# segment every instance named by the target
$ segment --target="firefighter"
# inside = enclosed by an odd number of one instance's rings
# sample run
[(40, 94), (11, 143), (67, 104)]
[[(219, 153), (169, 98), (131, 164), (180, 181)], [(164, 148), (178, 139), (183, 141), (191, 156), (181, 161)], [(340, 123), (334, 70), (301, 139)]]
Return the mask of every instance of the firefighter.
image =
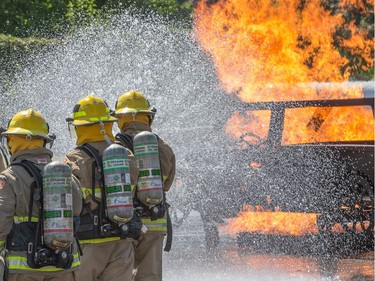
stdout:
[[(142, 216), (142, 221), (148, 227), (148, 232), (140, 237), (135, 243), (136, 247), (135, 252), (134, 274), (133, 281), (162, 281), (162, 264), (163, 242), (168, 229), (167, 226), (171, 227), (167, 210), (162, 218), (153, 219), (145, 213)], [(143, 131), (152, 132), (151, 127), (155, 114), (156, 110), (150, 108), (149, 102), (142, 93), (132, 90), (130, 90), (119, 97), (116, 103), (115, 110), (115, 115), (118, 119), (118, 123), (121, 133), (116, 136), (117, 141), (125, 146), (132, 146), (131, 142), (136, 135)], [(174, 180), (176, 165), (175, 155), (170, 146), (159, 137), (157, 137), (161, 171), (162, 175), (162, 187), (165, 194), (169, 190)], [(170, 240), (167, 239), (165, 251), (169, 251), (170, 244)]]
[(2, 153), (4, 152), (0, 151), (0, 172), (4, 171), (7, 166), (6, 161), (6, 155)]
[[(7, 130), (1, 134), (7, 141), (6, 145), (11, 156), (9, 166), (0, 175), (0, 250), (8, 271), (8, 281), (37, 280), (74, 280), (74, 271), (80, 266), (80, 260), (77, 242), (73, 241), (69, 246), (69, 252), (65, 252), (66, 255), (55, 255), (55, 249), (49, 249), (40, 235), (43, 231), (43, 209), (40, 200), (43, 194), (43, 182), (41, 170), (52, 161), (53, 154), (50, 148), (54, 139), (49, 134), (49, 128), (43, 116), (38, 112), (30, 108), (14, 115), (10, 121)], [(66, 182), (72, 189), (69, 202), (72, 207), (73, 215), (78, 217), (82, 208), (82, 194), (79, 187), (79, 181), (69, 173)], [(70, 222), (72, 226), (74, 217), (70, 217)], [(71, 239), (73, 240), (73, 226), (71, 232)], [(39, 247), (29, 247), (36, 243)], [(32, 252), (36, 257), (27, 255)], [(65, 163), (59, 163), (68, 168)]]
[[(3, 141), (4, 137), (0, 136), (0, 172), (4, 171), (5, 169), (8, 165), (8, 156), (5, 150), (7, 149), (3, 146)], [(0, 134), (6, 131), (3, 127), (0, 127)]]
[[(105, 209), (107, 204), (105, 198), (103, 168), (101, 161), (104, 150), (108, 148), (115, 139), (112, 132), (112, 126), (118, 120), (110, 115), (110, 109), (105, 101), (91, 94), (90, 94), (78, 102), (73, 109), (73, 118), (67, 119), (70, 128), (76, 136), (77, 147), (66, 154), (64, 161), (72, 168), (73, 173), (80, 181), (84, 199), (83, 209), (81, 215), (81, 221), (77, 233), (82, 248), (83, 254), (81, 261), (81, 269), (77, 273), (76, 280), (83, 280), (122, 281), (131, 280), (134, 258), (134, 249), (132, 241), (140, 235), (124, 236), (118, 225), (112, 224), (106, 215)], [(131, 187), (134, 191), (137, 180), (138, 172), (133, 155), (129, 149), (128, 153), (131, 182)]]

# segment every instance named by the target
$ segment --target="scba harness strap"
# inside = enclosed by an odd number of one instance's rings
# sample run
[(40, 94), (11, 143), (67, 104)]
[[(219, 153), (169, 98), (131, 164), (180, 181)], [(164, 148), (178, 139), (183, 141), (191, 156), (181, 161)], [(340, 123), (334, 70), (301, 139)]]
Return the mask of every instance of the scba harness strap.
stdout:
[(129, 149), (134, 153), (134, 148), (133, 139), (130, 135), (118, 133), (119, 134), (116, 134), (115, 138), (120, 144)]
[[(29, 207), (28, 222), (17, 224), (13, 223), (11, 234), (7, 238), (7, 245), (10, 250), (19, 251), (27, 251), (27, 263), (29, 267), (37, 269), (46, 266), (55, 266), (58, 268), (62, 268), (67, 269), (71, 268), (74, 258), (72, 252), (72, 245), (70, 245), (66, 251), (59, 251), (57, 252), (45, 245), (43, 239), (44, 235), (43, 218), (43, 182), (41, 172), (31, 161), (23, 160), (19, 163), (11, 163), (12, 166), (22, 166), (30, 176), (34, 178), (34, 182), (32, 183), (30, 193)], [(34, 200), (38, 208), (38, 222), (32, 222), (32, 213)]]
[(84, 204), (88, 214), (81, 216), (80, 226), (77, 232), (79, 239), (83, 240), (104, 238), (113, 237), (119, 237), (123, 239), (129, 238), (138, 239), (141, 234), (142, 222), (138, 213), (134, 212), (130, 221), (120, 226), (120, 225), (113, 222), (106, 216), (105, 207), (106, 209), (106, 198), (105, 187), (102, 158), (97, 150), (91, 145), (86, 143), (78, 147), (94, 160), (92, 167), (92, 194), (95, 195), (95, 182), (98, 180), (101, 192), (101, 200), (96, 200), (94, 195), (93, 199), (99, 207), (93, 210), (92, 210), (89, 202)]
[[(141, 215), (146, 217), (150, 217), (153, 221), (164, 217), (165, 213), (167, 214), (167, 237), (165, 246), (163, 251), (169, 252), (171, 248), (172, 243), (173, 233), (172, 224), (169, 212), (169, 205), (166, 201), (166, 197), (164, 192), (163, 201), (156, 206), (155, 205), (151, 211), (148, 206), (143, 205), (139, 200), (135, 200), (134, 204), (137, 206), (141, 206)], [(116, 142), (129, 149), (134, 153), (134, 144), (133, 137), (127, 134), (119, 133), (115, 135)], [(159, 141), (159, 137), (157, 134), (153, 133), (156, 137)], [(162, 176), (162, 170), (161, 173)], [(137, 198), (137, 196), (134, 197)], [(137, 188), (136, 191), (137, 193)]]

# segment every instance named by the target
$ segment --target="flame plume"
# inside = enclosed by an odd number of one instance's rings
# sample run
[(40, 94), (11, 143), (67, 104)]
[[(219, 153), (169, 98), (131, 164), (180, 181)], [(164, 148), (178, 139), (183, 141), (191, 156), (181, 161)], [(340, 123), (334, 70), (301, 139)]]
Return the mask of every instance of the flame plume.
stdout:
[[(369, 1), (345, 0), (339, 1), (335, 11), (328, 11), (324, 6), (324, 1), (329, 5), (329, 1), (317, 0), (220, 0), (208, 5), (205, 1), (199, 2), (195, 10), (195, 28), (197, 41), (206, 52), (211, 55), (219, 78), (224, 89), (229, 93), (237, 94), (239, 98), (245, 102), (310, 100), (329, 99), (363, 98), (362, 86), (334, 83), (348, 81), (352, 68), (362, 67), (366, 70), (374, 65), (374, 50), (373, 37), (367, 35), (365, 28), (361, 30), (356, 22), (346, 20), (341, 11), (359, 10), (363, 14), (374, 13), (367, 8), (373, 4)], [(293, 109), (286, 112), (284, 133), (282, 137), (282, 145), (300, 143), (360, 140), (374, 140), (374, 122), (371, 108), (355, 107), (356, 117), (350, 108), (340, 108), (311, 108)], [(290, 235), (298, 235), (317, 232), (316, 220), (318, 214), (294, 214), (279, 212), (261, 212), (252, 210), (243, 212), (230, 222), (228, 232), (247, 231), (251, 232)], [(247, 141), (251, 142), (251, 135), (247, 132), (255, 132), (262, 139), (267, 138), (270, 111), (249, 111), (244, 113), (234, 112), (225, 127), (226, 134), (238, 139), (246, 134)], [(339, 37), (336, 33), (345, 29), (349, 30), (351, 36)], [(349, 53), (357, 60), (357, 64), (341, 54), (340, 51)], [(324, 87), (318, 88), (316, 82), (327, 82)], [(298, 133), (292, 128), (299, 128)], [(359, 114), (363, 119), (358, 119)]]
[[(305, 86), (299, 89), (291, 91), (289, 85), (312, 82), (342, 82), (348, 80), (350, 68), (344, 68), (348, 63), (348, 59), (341, 56), (339, 50), (334, 47), (334, 32), (345, 23), (342, 14), (333, 15), (328, 11), (324, 9), (319, 0), (304, 1), (298, 0), (266, 0), (258, 1), (236, 0), (226, 1), (222, 0), (210, 5), (200, 1), (195, 12), (195, 26), (197, 39), (201, 46), (211, 55), (216, 66), (218, 77), (227, 92), (236, 92), (243, 101), (270, 101), (333, 98), (340, 98), (339, 91), (335, 97), (325, 95)], [(346, 47), (362, 53), (369, 66), (373, 66), (373, 41), (361, 31), (356, 29), (354, 23), (350, 23), (352, 37), (341, 42)], [(354, 1), (343, 1), (340, 5), (355, 5)], [(277, 84), (277, 91), (273, 88)]]

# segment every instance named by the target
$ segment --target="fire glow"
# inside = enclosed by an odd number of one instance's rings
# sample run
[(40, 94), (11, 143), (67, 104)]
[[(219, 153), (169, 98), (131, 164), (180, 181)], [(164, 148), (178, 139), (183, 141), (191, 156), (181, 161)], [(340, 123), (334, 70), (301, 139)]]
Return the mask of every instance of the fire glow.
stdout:
[[(236, 94), (245, 102), (282, 101), (363, 98), (363, 91), (361, 85), (352, 85), (339, 83), (348, 81), (350, 67), (342, 68), (349, 63), (333, 45), (334, 39), (333, 35), (337, 27), (344, 23), (342, 14), (332, 15), (322, 7), (319, 0), (307, 1), (303, 6), (299, 0), (271, 0), (257, 1), (234, 0), (230, 1), (220, 1), (210, 5), (201, 0), (195, 11), (195, 26), (197, 41), (212, 57), (215, 64), (218, 77), (227, 92)], [(289, 125), (289, 130), (296, 127), (303, 130), (298, 135), (283, 137), (283, 144), (293, 144), (302, 139), (304, 143), (315, 142), (320, 138), (322, 142), (331, 141), (374, 140), (374, 127), (371, 109), (363, 107), (357, 107), (356, 115), (365, 116), (360, 119), (344, 108), (336, 108), (332, 111), (322, 108), (311, 110), (299, 110), (298, 116), (307, 122), (304, 131), (293, 113), (287, 116), (284, 123)], [(251, 131), (267, 137), (268, 113), (248, 112), (245, 117), (236, 113), (227, 121), (226, 132), (231, 136), (237, 138), (247, 132)], [(343, 40), (342, 44), (352, 49), (354, 53), (361, 51), (365, 60), (373, 67), (373, 40), (366, 37), (360, 30), (356, 30), (354, 24), (350, 24), (351, 38)], [(331, 130), (329, 119), (334, 120), (335, 124), (347, 124), (349, 119), (354, 125), (339, 131)], [(323, 125), (321, 130), (311, 127), (311, 119), (316, 120), (317, 115)], [(356, 1), (345, 0), (340, 5), (364, 5)]]
[[(284, 131), (281, 142), (282, 145), (295, 144), (313, 143), (356, 141), (374, 141), (374, 127), (375, 127), (372, 109), (370, 107), (356, 106), (357, 107), (317, 108), (288, 109), (285, 114)], [(225, 129), (226, 133), (232, 137), (237, 138), (251, 131), (263, 140), (267, 139), (270, 119), (271, 116), (270, 111), (262, 110), (256, 111), (248, 111), (244, 114), (234, 113), (227, 122)], [(244, 139), (249, 143), (257, 144), (260, 141), (248, 135)], [(294, 117), (299, 115), (299, 119)]]
[[(341, 69), (349, 61), (333, 46), (334, 40), (333, 35), (337, 27), (342, 25), (344, 21), (341, 14), (333, 15), (322, 7), (320, 0), (311, 0), (302, 5), (300, 0), (266, 0), (260, 1), (232, 0), (226, 1), (222, 0), (208, 6), (205, 1), (201, 1), (195, 10), (195, 25), (197, 41), (211, 55), (217, 70), (218, 77), (228, 93), (236, 92), (242, 100), (247, 102), (291, 100), (341, 98), (350, 97), (340, 91), (318, 91), (313, 87), (307, 87), (305, 83), (316, 82), (341, 82), (348, 81), (350, 68)], [(373, 39), (367, 39), (351, 25), (353, 37), (343, 41), (344, 45), (365, 53), (365, 60), (373, 65)], [(361, 1), (347, 0), (341, 5), (359, 5)]]
[[(265, 0), (259, 1), (237, 0), (219, 0), (210, 5), (201, 0), (195, 11), (195, 27), (197, 40), (204, 50), (211, 55), (219, 78), (222, 85), (228, 93), (236, 94), (243, 102), (286, 101), (363, 98), (363, 92), (360, 85), (342, 86), (342, 82), (348, 81), (350, 69), (347, 58), (341, 56), (338, 49), (334, 47), (334, 33), (337, 27), (345, 24), (342, 14), (334, 15), (324, 9), (319, 0), (304, 1), (296, 0)], [(374, 140), (374, 122), (371, 108), (359, 107), (355, 109), (356, 115), (347, 108), (341, 108), (311, 108), (295, 109), (286, 112), (284, 134), (282, 138), (282, 145), (289, 144), (337, 141)], [(244, 230), (251, 232), (291, 235), (313, 234), (318, 231), (316, 224), (317, 214), (302, 214), (278, 212), (256, 212), (248, 210), (229, 223), (230, 232), (235, 233)], [(267, 138), (270, 112), (264, 111), (249, 111), (242, 114), (235, 111), (225, 126), (226, 133), (234, 138), (238, 138), (249, 132), (254, 132), (261, 138)], [(373, 67), (373, 40), (367, 37), (350, 22), (349, 27), (353, 35), (340, 43), (356, 52), (361, 52), (369, 65)], [(362, 1), (342, 0), (340, 5), (363, 5)], [(249, 135), (244, 139), (253, 144), (258, 142)], [(299, 128), (298, 133), (292, 128)]]
[[(318, 234), (319, 230), (317, 225), (318, 213), (294, 213), (278, 211), (274, 212), (265, 211), (259, 206), (251, 207), (253, 206), (248, 206), (247, 210), (240, 212), (236, 218), (230, 219), (228, 220), (226, 225), (223, 225), (220, 229), (221, 234), (234, 235), (241, 232), (247, 232), (251, 233), (272, 235), (291, 236), (314, 235)], [(331, 229), (332, 232), (339, 233), (343, 233), (345, 228), (340, 224), (334, 224)], [(347, 223), (346, 226), (349, 230), (354, 228), (358, 232), (362, 232), (363, 230), (359, 224), (354, 225), (351, 223)], [(364, 226), (366, 229), (369, 225), (368, 222), (364, 222)]]
[(240, 212), (236, 218), (229, 221), (226, 230), (220, 230), (224, 232), (231, 234), (242, 232), (247, 232), (261, 234), (279, 235), (298, 236), (308, 234), (314, 234), (318, 233), (318, 229), (316, 222), (318, 214), (314, 213), (293, 213), (281, 212), (248, 211), (244, 212)]

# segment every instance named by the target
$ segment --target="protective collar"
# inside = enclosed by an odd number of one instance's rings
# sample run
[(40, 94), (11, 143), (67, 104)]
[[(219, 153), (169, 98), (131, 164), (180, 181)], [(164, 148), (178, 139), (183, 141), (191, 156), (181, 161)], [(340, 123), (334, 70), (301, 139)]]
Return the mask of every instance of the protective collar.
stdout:
[(79, 145), (90, 142), (105, 141), (105, 135), (107, 135), (110, 140), (113, 141), (115, 139), (112, 132), (113, 123), (104, 123), (104, 132), (102, 128), (99, 124), (97, 124), (78, 126), (74, 127), (76, 132), (77, 137), (76, 144)]
[(149, 126), (150, 124), (150, 119), (149, 115), (145, 114), (141, 114), (137, 113), (139, 114), (122, 114), (117, 116), (118, 120), (118, 127), (119, 127), (121, 131), (127, 126), (128, 126), (132, 123), (139, 123), (144, 124)]
[(45, 140), (41, 138), (37, 138), (29, 136), (21, 135), (7, 135), (7, 144), (9, 152), (12, 155), (18, 152), (24, 150), (28, 150), (43, 147), (45, 143)]

